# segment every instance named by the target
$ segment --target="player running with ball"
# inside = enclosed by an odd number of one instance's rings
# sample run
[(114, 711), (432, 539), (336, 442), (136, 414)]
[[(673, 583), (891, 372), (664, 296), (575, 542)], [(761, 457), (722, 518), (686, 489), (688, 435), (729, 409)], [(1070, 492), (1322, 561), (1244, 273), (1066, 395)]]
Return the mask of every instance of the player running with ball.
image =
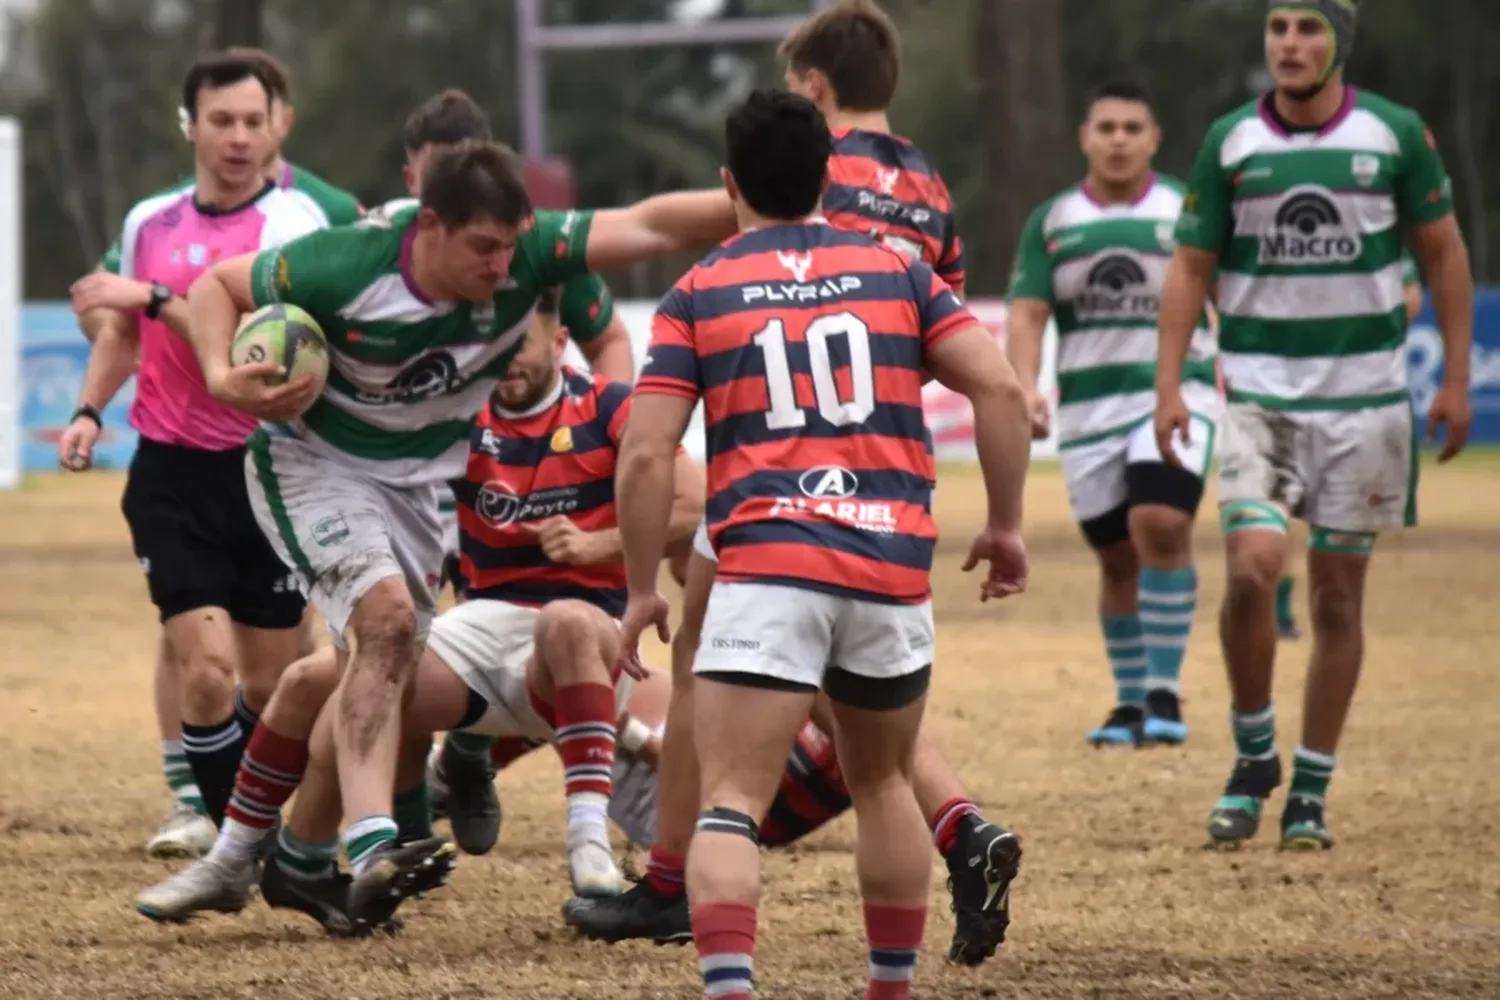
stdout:
[[(436, 489), (462, 472), (471, 423), (518, 348), (540, 291), (590, 269), (619, 266), (716, 242), (733, 229), (723, 192), (669, 193), (618, 210), (532, 213), (515, 154), (498, 145), (472, 142), (441, 150), (427, 166), (420, 206), (296, 241), (277, 251), (224, 261), (193, 286), (191, 333), (209, 386), (218, 398), (263, 420), (251, 442), (247, 470), (256, 517), (286, 563), (300, 573), (347, 663), (338, 692), (335, 739), (346, 829), (343, 840), (356, 877), (349, 894), (351, 917), (384, 896), (410, 868), (450, 857), (451, 845), (432, 839), (397, 849), (391, 795), (399, 743), (399, 707), (432, 618), (443, 550)], [(241, 314), (276, 301), (296, 305), (311, 313), (330, 339), (332, 368), (325, 388), (304, 380), (273, 388), (261, 381), (275, 366), (231, 367), (227, 350)]]
[(1161, 452), (1176, 457), (1200, 444), (1182, 390), (1182, 363), (1215, 273), (1227, 399), (1218, 489), (1229, 577), (1219, 628), (1231, 686), (1236, 763), (1209, 822), (1212, 842), (1236, 847), (1258, 832), (1264, 802), (1282, 780), (1272, 700), (1272, 671), (1276, 647), (1274, 590), (1287, 556), (1289, 518), (1303, 519), (1311, 529), (1308, 571), (1314, 642), (1305, 691), (1303, 726), (1280, 830), (1284, 848), (1321, 849), (1334, 843), (1325, 818), (1325, 797), (1363, 658), (1363, 595), (1377, 533), (1415, 524), (1417, 440), (1406, 376), (1402, 249), (1408, 239), (1429, 284), (1445, 346), (1446, 376), (1432, 403), (1427, 436), (1446, 425), (1445, 462), (1464, 448), (1471, 418), (1468, 394), (1473, 292), (1466, 249), (1452, 212), (1451, 187), (1431, 135), (1415, 112), (1345, 83), (1343, 71), (1354, 37), (1358, 6), (1351, 0), (1271, 0), (1264, 41), (1274, 91), (1216, 121), (1199, 151), (1176, 234), (1179, 243), (1163, 292), (1155, 424)]

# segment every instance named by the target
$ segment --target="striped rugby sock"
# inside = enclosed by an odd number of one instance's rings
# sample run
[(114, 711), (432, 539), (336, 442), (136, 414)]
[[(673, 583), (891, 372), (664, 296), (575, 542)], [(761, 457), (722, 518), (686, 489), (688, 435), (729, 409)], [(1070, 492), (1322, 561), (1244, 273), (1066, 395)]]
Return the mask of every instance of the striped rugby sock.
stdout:
[(556, 715), (555, 742), (564, 767), (565, 792), (567, 797), (569, 833), (585, 831), (607, 835), (607, 809), (612, 790), (612, 774), (616, 741), (615, 723), (616, 703), (614, 688), (607, 684), (585, 683), (561, 686), (556, 689), (555, 706)]

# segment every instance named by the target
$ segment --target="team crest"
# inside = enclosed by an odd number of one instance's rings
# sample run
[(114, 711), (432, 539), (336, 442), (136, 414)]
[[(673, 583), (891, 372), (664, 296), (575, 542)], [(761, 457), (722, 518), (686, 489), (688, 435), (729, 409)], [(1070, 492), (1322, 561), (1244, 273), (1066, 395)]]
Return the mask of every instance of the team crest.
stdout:
[(1380, 171), (1380, 161), (1375, 155), (1364, 153), (1358, 153), (1353, 155), (1351, 163), (1351, 170), (1356, 182), (1360, 187), (1367, 188), (1373, 184)]
[(484, 336), (494, 331), (495, 324), (495, 308), (492, 299), (473, 305), (471, 312), (471, 320), (477, 332)]
[(551, 437), (550, 444), (551, 451), (558, 454), (567, 453), (573, 449), (573, 439), (570, 427), (564, 426), (556, 429)]

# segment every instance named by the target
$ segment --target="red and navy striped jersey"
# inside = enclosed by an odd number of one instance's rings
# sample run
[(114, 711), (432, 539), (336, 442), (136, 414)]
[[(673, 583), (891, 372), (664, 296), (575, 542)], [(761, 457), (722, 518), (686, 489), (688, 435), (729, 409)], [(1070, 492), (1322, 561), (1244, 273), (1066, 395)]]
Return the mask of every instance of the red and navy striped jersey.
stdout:
[(929, 267), (857, 234), (815, 220), (753, 229), (727, 241), (686, 274), (663, 299), (654, 318), (652, 344), (635, 390), (703, 399), (708, 483), (706, 517), (721, 580), (771, 582), (869, 600), (916, 604), (928, 599), (936, 532), (930, 509), (933, 461), (927, 449), (921, 387), (925, 354), (945, 337), (977, 322)]
[(828, 162), (829, 185), (822, 199), (823, 212), (834, 227), (861, 232), (928, 264), (957, 293), (964, 287), (966, 266), (965, 253), (954, 222), (952, 199), (941, 176), (909, 140), (890, 134), (853, 129), (834, 132), (833, 154)]
[(809, 720), (804, 725), (790, 756), (778, 792), (759, 829), (759, 842), (768, 847), (787, 845), (815, 831), (851, 807), (852, 801), (840, 769), (833, 740)]
[(563, 514), (586, 532), (617, 528), (614, 482), (618, 446), (628, 412), (630, 387), (564, 366), (556, 393), (524, 415), (502, 411), (492, 404), (481, 413), (472, 431), (465, 479), (454, 482), (460, 530), (461, 569), (468, 599), (490, 599), (537, 607), (556, 599), (575, 598), (596, 605), (615, 618), (622, 615), (627, 601), (624, 562), (579, 566), (555, 563), (544, 554), (535, 534), (524, 527)]

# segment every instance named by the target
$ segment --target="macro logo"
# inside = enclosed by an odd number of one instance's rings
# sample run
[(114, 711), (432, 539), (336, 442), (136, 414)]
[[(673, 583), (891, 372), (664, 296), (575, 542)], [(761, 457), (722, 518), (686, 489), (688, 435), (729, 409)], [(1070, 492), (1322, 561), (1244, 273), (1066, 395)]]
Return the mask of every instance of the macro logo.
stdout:
[(1149, 284), (1149, 275), (1140, 261), (1133, 256), (1122, 253), (1110, 253), (1097, 260), (1089, 269), (1084, 287), (1074, 299), (1075, 312), (1080, 320), (1150, 317), (1159, 313), (1160, 295)]
[(1345, 225), (1337, 205), (1329, 192), (1319, 187), (1304, 186), (1290, 191), (1276, 210), (1271, 231), (1262, 235), (1260, 242), (1259, 263), (1263, 265), (1333, 265), (1346, 264), (1358, 259), (1363, 248), (1358, 232)]

